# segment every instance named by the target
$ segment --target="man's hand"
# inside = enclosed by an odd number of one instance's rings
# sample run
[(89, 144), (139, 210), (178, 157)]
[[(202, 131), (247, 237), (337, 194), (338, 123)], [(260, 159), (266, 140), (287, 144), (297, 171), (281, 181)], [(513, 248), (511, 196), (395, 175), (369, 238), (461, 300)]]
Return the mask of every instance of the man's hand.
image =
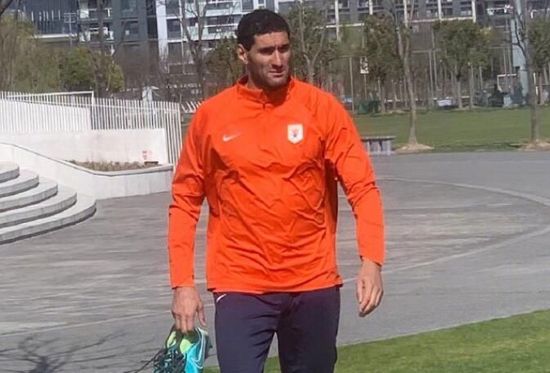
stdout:
[(203, 304), (195, 287), (178, 287), (174, 289), (173, 295), (172, 312), (175, 322), (175, 327), (183, 333), (186, 333), (193, 330), (195, 326), (195, 318), (197, 315), (200, 323), (204, 328), (206, 325), (206, 321)]
[(381, 271), (380, 265), (367, 259), (364, 259), (358, 275), (357, 282), (356, 294), (359, 306), (359, 316), (364, 317), (370, 313), (380, 304), (383, 294), (383, 289)]

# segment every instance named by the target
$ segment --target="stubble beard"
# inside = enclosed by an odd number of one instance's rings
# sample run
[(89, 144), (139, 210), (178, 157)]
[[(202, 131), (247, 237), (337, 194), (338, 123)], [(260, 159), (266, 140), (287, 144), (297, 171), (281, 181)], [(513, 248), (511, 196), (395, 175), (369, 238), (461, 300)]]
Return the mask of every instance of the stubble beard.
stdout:
[(250, 78), (253, 80), (257, 87), (267, 91), (271, 91), (276, 90), (283, 87), (288, 84), (289, 80), (289, 72), (285, 70), (284, 76), (280, 78), (276, 79), (270, 79), (268, 74), (264, 75), (256, 71), (249, 71)]

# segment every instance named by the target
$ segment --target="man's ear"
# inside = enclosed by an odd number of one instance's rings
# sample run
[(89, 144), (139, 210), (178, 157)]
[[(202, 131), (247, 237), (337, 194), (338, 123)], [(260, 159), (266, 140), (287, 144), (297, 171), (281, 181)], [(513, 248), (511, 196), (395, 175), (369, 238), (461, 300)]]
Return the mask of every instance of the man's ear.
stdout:
[(244, 65), (247, 65), (248, 63), (248, 56), (246, 48), (241, 44), (238, 44), (237, 49), (237, 55), (238, 57)]

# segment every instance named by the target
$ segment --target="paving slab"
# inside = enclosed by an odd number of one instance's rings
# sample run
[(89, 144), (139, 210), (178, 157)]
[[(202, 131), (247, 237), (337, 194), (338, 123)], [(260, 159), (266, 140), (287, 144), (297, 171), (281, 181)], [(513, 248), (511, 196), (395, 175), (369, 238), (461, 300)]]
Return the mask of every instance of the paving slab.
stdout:
[[(386, 212), (388, 259), (385, 269), (385, 298), (379, 309), (365, 320), (357, 316), (353, 283), (358, 264), (351, 211), (343, 199), (340, 207), (338, 245), (339, 266), (346, 283), (342, 291), (342, 311), (339, 344), (348, 344), (392, 337), (542, 309), (550, 308), (550, 164), (550, 153), (494, 153), (434, 154), (381, 157), (374, 160), (383, 195)], [(0, 266), (0, 372), (122, 372), (135, 370), (159, 348), (171, 324), (166, 245), (166, 229), (168, 194), (155, 195), (98, 201), (96, 216), (83, 223), (38, 237), (0, 246), (1, 259)], [(197, 267), (200, 272), (204, 266), (205, 214), (202, 215), (197, 240)], [(198, 272), (199, 284), (205, 301), (210, 330), (213, 322), (212, 298), (205, 292), (203, 274)]]

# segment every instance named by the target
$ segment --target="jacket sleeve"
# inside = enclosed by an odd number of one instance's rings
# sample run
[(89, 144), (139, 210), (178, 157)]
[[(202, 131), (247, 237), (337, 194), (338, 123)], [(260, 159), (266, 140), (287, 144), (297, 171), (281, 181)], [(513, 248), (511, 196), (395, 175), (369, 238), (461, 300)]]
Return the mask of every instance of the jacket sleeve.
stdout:
[(376, 183), (375, 173), (368, 155), (364, 149), (356, 128), (350, 116), (342, 105), (331, 99), (331, 104), (327, 105), (329, 112), (326, 117), (328, 121), (327, 125), (328, 131), (326, 145), (326, 158), (334, 165), (339, 180), (342, 185), (353, 211), (356, 222), (356, 232), (358, 243), (358, 248), (361, 258), (366, 258), (383, 265), (385, 253), (384, 240), (384, 228), (382, 204), (380, 193)]
[(172, 288), (180, 286), (194, 286), (194, 248), (196, 228), (202, 203), (204, 199), (204, 179), (203, 166), (200, 146), (199, 127), (201, 127), (201, 114), (197, 112), (190, 124), (175, 172), (172, 184), (172, 200), (169, 207), (168, 232), (168, 244), (170, 275), (170, 281)]

